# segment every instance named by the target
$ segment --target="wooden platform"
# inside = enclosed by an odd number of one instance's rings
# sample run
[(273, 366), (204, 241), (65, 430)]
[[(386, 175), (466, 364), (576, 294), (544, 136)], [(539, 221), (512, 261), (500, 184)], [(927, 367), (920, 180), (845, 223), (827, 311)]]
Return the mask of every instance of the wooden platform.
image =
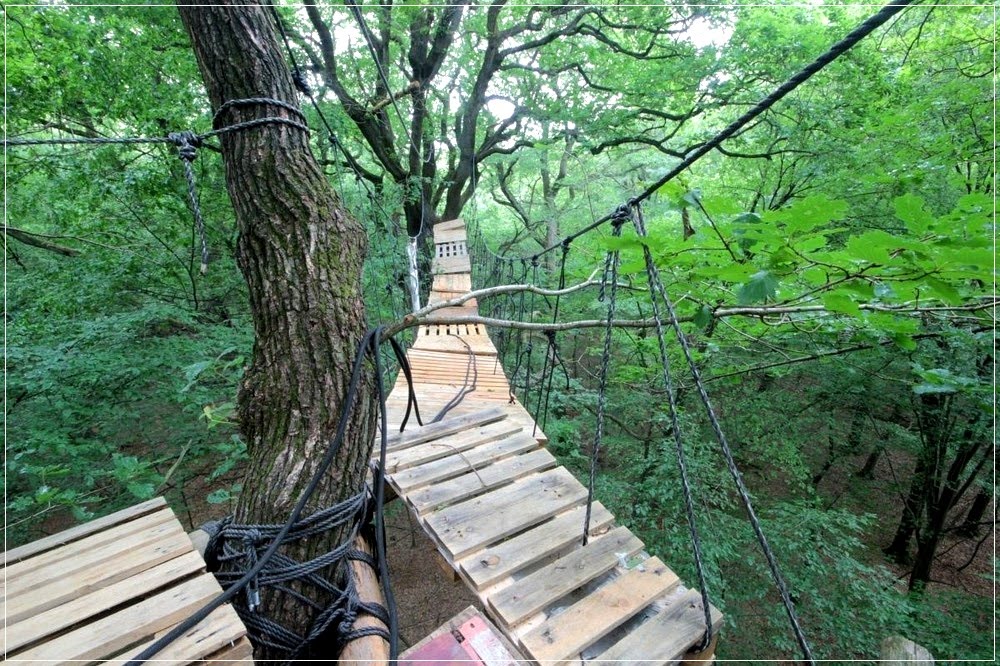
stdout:
[[(587, 489), (544, 448), (545, 438), (521, 404), (511, 398), (507, 380), (489, 336), (477, 326), (436, 326), (447, 331), (420, 331), (408, 354), (424, 419), (467, 387), (470, 367), (478, 370), (475, 388), (444, 420), (390, 436), (387, 480), (437, 546), (444, 559), (479, 598), (490, 617), (511, 642), (530, 659), (548, 664), (592, 660), (640, 660), (645, 664), (677, 662), (704, 636), (704, 616), (700, 595), (685, 588), (665, 563), (645, 552), (643, 543), (598, 502), (593, 505), (588, 544), (583, 545)], [(435, 274), (431, 302), (452, 299), (459, 286), (471, 288), (467, 274), (449, 272), (459, 257), (439, 251), (438, 265), (448, 268)], [(447, 238), (448, 252), (466, 238), (460, 221), (435, 226), (435, 239)], [(398, 423), (406, 402), (406, 382), (401, 377), (390, 398), (390, 422)], [(721, 615), (713, 608), (713, 625), (721, 628)]]
[[(175, 516), (161, 497), (6, 552), (3, 573), (3, 599), (6, 627), (2, 640), (4, 659), (11, 662), (71, 661), (76, 660), (124, 663), (222, 591)], [(180, 663), (199, 661), (253, 664), (251, 649), (244, 626), (232, 608), (226, 604), (154, 657)]]

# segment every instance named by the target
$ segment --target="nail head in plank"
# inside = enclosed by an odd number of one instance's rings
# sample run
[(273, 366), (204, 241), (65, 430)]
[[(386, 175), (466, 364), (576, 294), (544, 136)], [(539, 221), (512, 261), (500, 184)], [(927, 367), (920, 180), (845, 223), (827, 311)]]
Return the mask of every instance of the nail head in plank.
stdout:
[[(672, 663), (678, 660), (703, 637), (705, 630), (704, 613), (700, 594), (693, 590), (687, 590), (678, 599), (634, 629), (598, 657), (597, 661), (629, 661), (647, 665)], [(722, 623), (722, 613), (712, 607), (712, 623), (718, 630)]]
[(426, 525), (448, 553), (452, 560), (463, 557), (477, 549), (532, 526), (586, 499), (586, 489), (564, 468), (560, 468), (532, 476), (473, 499), (449, 507), (426, 517)]
[(18, 561), (66, 544), (114, 526), (134, 519), (156, 511), (166, 506), (166, 501), (162, 496), (85, 523), (58, 533), (9, 550), (4, 553), (4, 566), (8, 566)]
[[(450, 479), (446, 482), (424, 488), (407, 496), (411, 504), (421, 516), (431, 510), (439, 509), (517, 480), (526, 475), (544, 470), (556, 466), (557, 462), (549, 452), (542, 448), (523, 455), (518, 455), (504, 459), (486, 467), (470, 469), (467, 474)], [(536, 447), (536, 442), (528, 436), (525, 441)]]
[[(485, 588), (566, 548), (575, 542), (581, 542), (585, 511), (585, 507), (576, 507), (524, 533), (474, 554), (462, 560), (459, 565), (476, 589), (481, 591)], [(600, 502), (594, 502), (592, 510), (591, 533), (595, 534), (609, 526), (615, 518)]]
[(565, 595), (585, 585), (614, 568), (619, 563), (619, 555), (630, 556), (641, 551), (644, 545), (641, 540), (625, 527), (618, 527), (602, 537), (590, 540), (587, 545), (569, 553), (491, 596), (488, 602), (508, 628), (515, 625), (546, 607), (556, 603)]
[(550, 618), (521, 638), (521, 644), (535, 660), (548, 663), (556, 662), (560, 663), (577, 658), (582, 651), (637, 614), (657, 597), (678, 584), (678, 577), (655, 556), (591, 593), (559, 614)]

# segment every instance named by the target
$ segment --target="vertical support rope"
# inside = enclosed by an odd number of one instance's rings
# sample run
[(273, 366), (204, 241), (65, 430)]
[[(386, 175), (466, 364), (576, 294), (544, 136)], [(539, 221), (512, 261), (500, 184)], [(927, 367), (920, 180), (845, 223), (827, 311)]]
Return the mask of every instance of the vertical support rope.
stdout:
[[(702, 600), (706, 630), (698, 651), (706, 649), (711, 643), (714, 631), (712, 623), (708, 585), (704, 568), (700, 537), (697, 527), (690, 482), (686, 465), (683, 440), (679, 418), (675, 387), (671, 376), (669, 359), (666, 348), (664, 328), (657, 299), (656, 285), (659, 281), (655, 265), (648, 250), (644, 255), (653, 314), (654, 319), (664, 385), (667, 393), (670, 418), (675, 447), (677, 464), (681, 480), (686, 515)], [(645, 238), (646, 232), (640, 203), (634, 203), (633, 223), (639, 236)]]
[(197, 149), (201, 144), (200, 138), (192, 132), (184, 132), (172, 133), (168, 135), (169, 140), (177, 146), (178, 155), (182, 162), (187, 186), (187, 192), (201, 246), (201, 256), (200, 271), (202, 275), (207, 273), (209, 255), (208, 251), (206, 231), (196, 187), (196, 182), (192, 162), (197, 158)]
[[(598, 462), (602, 443), (606, 406), (606, 389), (611, 350), (613, 323), (616, 307), (619, 258), (619, 249), (608, 250), (602, 281), (600, 301), (608, 296), (608, 305), (599, 382), (596, 425), (591, 455), (584, 529), (582, 542), (584, 546), (588, 543)], [(623, 224), (630, 219), (631, 209), (627, 206), (620, 206), (612, 221), (613, 228), (612, 236), (620, 236)], [(610, 292), (606, 289), (610, 280)]]
[[(691, 353), (689, 344), (680, 327), (676, 312), (663, 286), (648, 246), (643, 243), (643, 253), (655, 291), (663, 301), (670, 325), (679, 343), (716, 438), (719, 443), (728, 469), (734, 481), (754, 532), (764, 554), (805, 661), (815, 663), (812, 653), (799, 622), (787, 585), (753, 508), (751, 498), (734, 459), (728, 440), (723, 431), (717, 415), (712, 405), (700, 373)], [(636, 221), (636, 229), (641, 239), (647, 235), (643, 220), (639, 217)], [(633, 200), (630, 204), (635, 205), (637, 201)]]

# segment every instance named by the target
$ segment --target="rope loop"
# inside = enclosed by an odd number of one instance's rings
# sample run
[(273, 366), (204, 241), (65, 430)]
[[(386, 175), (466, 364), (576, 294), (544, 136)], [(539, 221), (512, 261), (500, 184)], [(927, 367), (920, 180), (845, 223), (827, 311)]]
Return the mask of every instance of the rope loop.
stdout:
[(197, 150), (202, 144), (202, 139), (198, 135), (191, 131), (185, 131), (167, 134), (169, 141), (178, 147), (178, 156), (183, 160), (187, 162), (191, 162), (195, 160), (197, 156)]

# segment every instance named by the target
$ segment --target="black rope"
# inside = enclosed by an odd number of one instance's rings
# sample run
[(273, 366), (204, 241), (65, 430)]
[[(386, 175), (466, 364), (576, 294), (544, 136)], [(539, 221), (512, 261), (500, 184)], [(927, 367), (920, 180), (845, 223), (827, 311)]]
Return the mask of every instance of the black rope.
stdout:
[(447, 414), (461, 403), (465, 397), (475, 391), (477, 387), (478, 377), (478, 369), (476, 356), (471, 346), (461, 336), (450, 334), (465, 346), (468, 357), (466, 370), (462, 386), (456, 394), (442, 408), (431, 421), (431, 423), (438, 422), (444, 418)]
[[(307, 503), (325, 476), (344, 441), (347, 426), (357, 401), (365, 356), (374, 353), (377, 374), (382, 371), (375, 344), (381, 342), (382, 326), (368, 331), (360, 342), (355, 356), (350, 380), (335, 434), (313, 476), (296, 503), (287, 521), (274, 536), (266, 550), (256, 557), (256, 562), (238, 579), (214, 599), (199, 609), (129, 661), (127, 666), (137, 666), (149, 660), (169, 644), (190, 630), (222, 605), (233, 600), (255, 582), (269, 562), (276, 556), (278, 549), (294, 528), (301, 528), (302, 513)], [(387, 446), (387, 419), (384, 387), (379, 380), (377, 384), (382, 433), (379, 468), (376, 472), (376, 525), (382, 525), (381, 508), (384, 503), (384, 464)], [(395, 604), (388, 578), (384, 544), (376, 534), (381, 580), (388, 609), (391, 659), (395, 660), (397, 655), (398, 629)]]
[[(583, 545), (588, 545), (592, 508), (599, 456), (602, 443), (606, 405), (606, 390), (608, 373), (610, 362), (613, 323), (616, 307), (619, 260), (619, 249), (614, 249), (607, 252), (601, 287), (600, 300), (605, 300), (606, 294), (608, 303), (602, 359), (600, 368), (596, 425), (591, 454), (587, 501), (583, 534)], [(623, 225), (631, 218), (631, 210), (626, 206), (621, 206), (616, 212), (613, 224), (613, 236), (620, 236)], [(606, 292), (606, 287), (610, 281), (610, 292)]]
[[(673, 305), (663, 285), (648, 246), (643, 244), (643, 255), (651, 283), (651, 287), (663, 302), (670, 326), (673, 330), (683, 352), (685, 359), (716, 438), (719, 443), (728, 469), (734, 481), (754, 532), (766, 559), (795, 635), (806, 661), (814, 663), (812, 653), (798, 620), (794, 605), (774, 554), (765, 536), (756, 513), (753, 508), (750, 496), (736, 463), (726, 436), (722, 429), (719, 419), (712, 405), (697, 365), (694, 360), (686, 337), (682, 331)], [(647, 236), (644, 222), (640, 215), (633, 219), (638, 234), (642, 239)], [(633, 200), (632, 205), (639, 203)]]
[(192, 132), (181, 132), (168, 135), (169, 139), (177, 146), (178, 155), (182, 162), (187, 186), (187, 192), (201, 246), (201, 260), (200, 271), (203, 275), (207, 272), (209, 255), (205, 227), (196, 186), (195, 176), (192, 163), (197, 158), (197, 149), (202, 145), (202, 140)]
[[(544, 388), (540, 390), (533, 421), (534, 421), (532, 435), (536, 435), (540, 420), (547, 422), (547, 416), (556, 364), (559, 358), (555, 330), (546, 331), (547, 343), (546, 355), (541, 380), (541, 384)], [(563, 251), (560, 260), (560, 265), (558, 287), (559, 292), (565, 289), (566, 279), (566, 263), (571, 243), (565, 242), (562, 246)], [(561, 294), (557, 293), (555, 298), (552, 317), (552, 324), (556, 323), (558, 319)]]
[[(667, 394), (670, 419), (675, 446), (676, 457), (681, 483), (694, 560), (698, 578), (706, 626), (706, 630), (697, 651), (704, 650), (711, 644), (714, 631), (711, 615), (711, 609), (707, 579), (704, 567), (700, 536), (697, 527), (690, 481), (688, 476), (675, 387), (671, 376), (669, 359), (666, 347), (664, 328), (657, 299), (657, 290), (656, 285), (660, 284), (658, 272), (650, 254), (646, 251), (645, 255), (648, 283), (660, 357), (663, 381)], [(633, 218), (635, 228), (640, 237), (645, 236), (645, 226), (640, 204), (635, 204)]]

